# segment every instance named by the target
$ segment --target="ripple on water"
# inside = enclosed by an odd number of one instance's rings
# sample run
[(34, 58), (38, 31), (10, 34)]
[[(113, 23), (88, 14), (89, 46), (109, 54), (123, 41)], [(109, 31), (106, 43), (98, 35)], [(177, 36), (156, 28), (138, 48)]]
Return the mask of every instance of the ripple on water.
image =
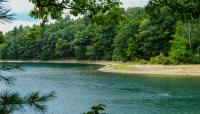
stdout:
[[(28, 64), (24, 67), (26, 71), (14, 73), (8, 73), (17, 77), (16, 86), (12, 87), (16, 90), (23, 91), (26, 93), (30, 91), (41, 91), (42, 93), (46, 93), (53, 90), (56, 90), (57, 98), (49, 104), (49, 114), (80, 114), (88, 110), (93, 105), (101, 103), (106, 105), (106, 111), (110, 114), (200, 114), (200, 79), (170, 78), (145, 77), (137, 76), (128, 76), (123, 74), (119, 74), (103, 73), (96, 71), (96, 67), (83, 66), (79, 65), (68, 65), (68, 66), (57, 64), (46, 64), (41, 66), (40, 64), (36, 65)], [(15, 113), (16, 114), (25, 114), (28, 112), (23, 112)], [(35, 114), (35, 112), (29, 112), (27, 114)], [(0, 90), (5, 87), (0, 85)]]

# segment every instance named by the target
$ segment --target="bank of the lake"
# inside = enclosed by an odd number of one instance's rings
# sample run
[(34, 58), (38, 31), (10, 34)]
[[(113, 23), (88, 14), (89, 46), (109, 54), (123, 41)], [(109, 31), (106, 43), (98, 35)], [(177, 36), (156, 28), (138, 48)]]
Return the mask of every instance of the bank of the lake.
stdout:
[(135, 74), (149, 75), (166, 76), (200, 76), (200, 64), (179, 65), (148, 65), (150, 64), (141, 65), (129, 63), (125, 63), (109, 61), (96, 61), (82, 60), (84, 61), (76, 60), (53, 60), (49, 61), (33, 60), (23, 61), (25, 60), (0, 60), (0, 62), (4, 62), (21, 63), (43, 63), (75, 63), (90, 64), (94, 64), (103, 65), (103, 67), (99, 69), (98, 70), (102, 72), (116, 73)]
[(105, 72), (118, 73), (135, 74), (149, 75), (160, 76), (200, 76), (200, 65), (138, 65), (126, 63), (114, 63), (116, 64), (112, 64), (106, 65), (106, 66), (99, 69), (100, 71)]

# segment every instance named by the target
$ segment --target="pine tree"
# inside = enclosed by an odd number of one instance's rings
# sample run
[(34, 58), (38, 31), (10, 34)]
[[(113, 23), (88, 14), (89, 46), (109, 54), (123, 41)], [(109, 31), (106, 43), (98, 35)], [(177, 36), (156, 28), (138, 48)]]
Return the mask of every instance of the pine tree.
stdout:
[[(15, 92), (8, 91), (4, 92), (1, 92), (0, 95), (0, 114), (11, 114), (22, 109), (24, 109), (24, 107), (28, 106), (35, 109), (35, 110), (39, 112), (43, 112), (47, 111), (46, 101), (47, 102), (55, 97), (55, 93), (53, 92), (50, 93), (45, 95), (41, 95), (39, 92), (35, 92), (28, 94), (25, 96), (20, 96), (22, 95), (18, 92)], [(13, 14), (10, 13), (10, 10), (5, 7), (4, 7), (3, 3), (7, 1), (4, 0), (0, 0), (0, 22), (2, 23), (6, 23), (11, 22), (14, 18), (13, 19)], [(4, 64), (0, 66), (0, 72), (3, 71), (11, 71), (22, 70), (17, 66), (15, 66), (5, 65)], [(0, 75), (0, 81), (8, 86), (14, 85), (13, 78), (14, 77), (5, 77), (2, 75)], [(1, 41), (0, 43), (2, 43)]]
[[(11, 114), (15, 112), (15, 111), (19, 111), (27, 106), (32, 108), (39, 112), (46, 112), (47, 110), (46, 102), (55, 98), (55, 93), (53, 92), (50, 93), (45, 95), (42, 95), (38, 92), (33, 92), (24, 96), (20, 96), (22, 95), (18, 92), (5, 91), (0, 93), (0, 114)], [(0, 71), (11, 71), (22, 70), (16, 65), (17, 66), (6, 65), (2, 64), (0, 68)], [(1, 75), (0, 76), (0, 81), (8, 86), (10, 86), (14, 85), (13, 81), (13, 77), (5, 77)]]

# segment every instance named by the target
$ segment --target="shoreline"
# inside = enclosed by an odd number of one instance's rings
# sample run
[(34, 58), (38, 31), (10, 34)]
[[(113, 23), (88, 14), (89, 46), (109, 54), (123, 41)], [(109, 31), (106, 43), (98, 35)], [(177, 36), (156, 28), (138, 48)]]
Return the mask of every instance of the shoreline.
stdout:
[(114, 73), (130, 74), (147, 75), (166, 76), (193, 76), (200, 77), (200, 64), (179, 65), (148, 65), (150, 64), (141, 65), (128, 63), (124, 63), (111, 61), (99, 61), (81, 60), (50, 60), (46, 61), (40, 60), (0, 60), (1, 64), (2, 62), (23, 63), (72, 63), (91, 64), (102, 65), (104, 66), (96, 70), (103, 72), (112, 73)]
[(200, 77), (200, 66), (199, 64), (181, 65), (148, 65), (150, 64), (140, 65), (132, 64), (120, 63), (122, 64), (108, 65), (97, 70), (104, 72), (113, 73), (121, 73), (130, 74), (147, 75), (164, 76), (172, 76), (170, 77), (176, 76), (189, 77), (191, 76), (196, 77)]
[(97, 61), (83, 60), (0, 60), (0, 63), (5, 63), (3, 62), (12, 63), (78, 63), (82, 64), (80, 63), (85, 64), (93, 64), (104, 65), (104, 66), (110, 63), (115, 63), (111, 61)]

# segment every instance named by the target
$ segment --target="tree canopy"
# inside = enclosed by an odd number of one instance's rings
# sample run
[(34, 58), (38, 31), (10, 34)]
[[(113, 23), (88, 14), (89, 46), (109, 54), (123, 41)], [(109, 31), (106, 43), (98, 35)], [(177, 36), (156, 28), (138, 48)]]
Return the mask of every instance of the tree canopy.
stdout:
[[(45, 60), (56, 59), (67, 59), (90, 60), (107, 60), (128, 61), (132, 61), (143, 64), (147, 63), (160, 64), (200, 63), (200, 0), (150, 0), (148, 4), (145, 8), (129, 8), (127, 10), (120, 8), (120, 0), (28, 0), (34, 4), (34, 8), (30, 13), (31, 16), (37, 19), (42, 19), (44, 24), (51, 18), (57, 20), (54, 24), (45, 24), (42, 29), (41, 26), (35, 25), (31, 27), (25, 26), (15, 27), (14, 29), (6, 33), (5, 35), (0, 32), (0, 59), (41, 59)], [(23, 97), (17, 92), (5, 92), (0, 95), (0, 114), (9, 114), (28, 106), (35, 108), (39, 111), (43, 112), (47, 109), (45, 103), (55, 97), (54, 92), (43, 96), (37, 92), (29, 94)], [(3, 23), (12, 21), (14, 15), (10, 14), (10, 10), (3, 6), (4, 0), (0, 0), (0, 22)], [(99, 105), (95, 107), (92, 107), (90, 112), (88, 114), (93, 113), (95, 114), (104, 109), (104, 105)], [(77, 19), (73, 19), (68, 16), (62, 18), (66, 11), (70, 12), (74, 16), (81, 16)], [(2, 65), (0, 70), (11, 70), (14, 68)], [(6, 78), (0, 75), (0, 79), (8, 83), (11, 78)]]
[[(164, 63), (157, 60), (159, 59), (153, 59), (154, 57), (159, 58), (163, 56), (165, 64), (192, 63), (199, 63), (199, 55), (198, 57), (200, 40), (199, 39), (199, 23), (198, 19), (193, 19), (190, 24), (190, 31), (188, 28), (188, 23), (184, 21), (180, 20), (174, 16), (168, 8), (164, 7), (160, 9), (161, 11), (157, 19), (153, 19), (151, 15), (146, 12), (145, 8), (135, 7), (137, 8), (129, 8), (122, 13), (124, 19), (118, 22), (120, 23), (110, 26), (105, 26), (93, 23), (87, 16), (77, 19), (73, 19), (68, 16), (62, 19), (60, 19), (53, 24), (47, 24), (42, 28), (36, 25), (32, 27), (20, 27), (16, 28), (9, 32), (5, 34), (5, 43), (0, 46), (0, 59), (42, 59), (46, 60), (53, 59), (58, 59), (99, 60), (106, 60), (129, 61), (142, 61), (142, 63), (149, 61), (152, 63), (156, 63), (155, 60), (159, 63)], [(179, 59), (173, 55), (181, 56), (183, 55), (177, 53), (184, 50), (188, 52), (186, 57), (190, 56), (191, 57), (188, 61), (183, 61)], [(177, 50), (178, 43), (177, 40), (184, 41), (184, 48)], [(181, 36), (181, 39), (176, 37)], [(181, 22), (181, 25), (177, 24)]]
[[(94, 21), (102, 24), (102, 21), (107, 20), (107, 22), (103, 24), (115, 24), (118, 22), (118, 18), (122, 18), (120, 4), (122, 3), (118, 0), (30, 0), (34, 5), (34, 7), (32, 11), (30, 13), (31, 16), (37, 19), (42, 19), (44, 23), (45, 22), (48, 21), (49, 18), (53, 19), (57, 19), (62, 18), (65, 13), (68, 12), (72, 15), (75, 16), (82, 15), (87, 16)], [(111, 19), (114, 18), (116, 19)]]
[(161, 10), (163, 7), (167, 7), (170, 8), (171, 12), (177, 15), (178, 17), (179, 15), (179, 19), (188, 20), (188, 19), (197, 18), (197, 20), (200, 16), (200, 1), (198, 0), (150, 0), (146, 8), (146, 11), (151, 15), (155, 17), (156, 17), (160, 14)]

